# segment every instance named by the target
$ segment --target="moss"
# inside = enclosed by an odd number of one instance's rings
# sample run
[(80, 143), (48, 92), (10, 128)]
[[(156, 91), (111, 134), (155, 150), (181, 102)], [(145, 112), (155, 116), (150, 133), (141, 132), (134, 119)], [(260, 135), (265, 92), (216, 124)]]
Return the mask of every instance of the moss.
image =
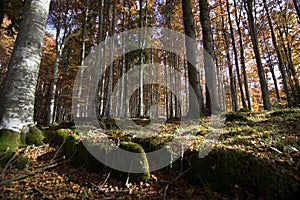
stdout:
[(75, 135), (71, 135), (73, 136), (69, 136), (64, 140), (66, 140), (62, 148), (63, 151), (66, 157), (69, 158), (73, 156), (74, 156), (74, 155), (78, 149), (79, 140), (79, 136)]
[(15, 168), (20, 170), (24, 169), (28, 167), (30, 163), (28, 159), (20, 155), (17, 156), (16, 157), (14, 152), (1, 152), (0, 155), (0, 164), (2, 168), (7, 167), (7, 163), (8, 164), (10, 168)]
[(30, 127), (29, 131), (26, 135), (26, 144), (30, 145), (34, 144), (38, 146), (42, 145), (44, 144), (43, 139), (45, 138), (44, 134), (45, 133), (36, 127)]
[(59, 129), (55, 132), (54, 136), (52, 136), (53, 143), (58, 146), (62, 144), (62, 143), (66, 141), (70, 134), (70, 130), (68, 129)]
[(2, 129), (4, 130), (0, 130), (0, 151), (4, 151), (8, 150), (10, 151), (14, 151), (18, 148), (17, 147), (23, 144), (21, 141), (21, 134), (13, 131)]
[(218, 149), (211, 152), (207, 157), (200, 159), (195, 155), (192, 159), (192, 170), (188, 175), (189, 179), (193, 179), (193, 181), (203, 186), (211, 186), (219, 192), (227, 193), (233, 192), (233, 190), (241, 190), (239, 198), (243, 199), (248, 198), (249, 192), (256, 196), (257, 199), (260, 196), (264, 196), (264, 199), (285, 199), (296, 190), (298, 183), (287, 173), (281, 170), (281, 168), (262, 159), (257, 158), (244, 152)]
[[(143, 171), (143, 173), (130, 173), (129, 176), (129, 180), (132, 181), (148, 181), (150, 178), (150, 174), (148, 162), (145, 152), (142, 146), (136, 143), (130, 142), (121, 142), (119, 147), (127, 151), (129, 151), (135, 153), (140, 153), (141, 156), (137, 159), (140, 159), (133, 162), (138, 163), (138, 165), (139, 171)], [(126, 160), (126, 157), (123, 157), (125, 162), (123, 163), (128, 163), (128, 170), (130, 170), (130, 161)], [(118, 156), (121, 157), (121, 155)]]

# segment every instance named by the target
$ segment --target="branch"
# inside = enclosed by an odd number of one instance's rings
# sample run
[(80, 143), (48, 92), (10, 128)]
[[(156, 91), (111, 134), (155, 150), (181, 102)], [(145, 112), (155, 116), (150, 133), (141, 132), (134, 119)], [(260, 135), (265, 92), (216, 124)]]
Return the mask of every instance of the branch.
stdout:
[(59, 162), (54, 164), (43, 167), (33, 172), (28, 173), (22, 176), (16, 177), (17, 178), (12, 178), (8, 180), (2, 181), (0, 183), (0, 187), (1, 187), (15, 181), (17, 181), (25, 179), (28, 177), (33, 176), (39, 173), (49, 169), (54, 168), (58, 166), (66, 163), (71, 162), (71, 160), (67, 160), (65, 161)]

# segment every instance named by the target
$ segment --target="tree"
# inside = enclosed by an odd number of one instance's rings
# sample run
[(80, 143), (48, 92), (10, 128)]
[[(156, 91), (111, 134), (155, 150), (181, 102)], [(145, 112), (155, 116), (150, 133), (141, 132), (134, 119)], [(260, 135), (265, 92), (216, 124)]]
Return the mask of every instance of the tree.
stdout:
[(46, 24), (49, 10), (50, 0), (27, 0), (25, 3), (19, 32), (9, 66), (8, 72), (0, 99), (0, 119), (1, 129), (6, 129), (18, 132), (21, 132), (24, 128), (34, 124), (33, 116), (34, 114), (34, 107), (35, 91), (38, 77), (39, 67), (41, 59), (41, 55)]
[(280, 48), (278, 45), (277, 40), (273, 26), (273, 25), (269, 12), (269, 10), (267, 6), (266, 0), (263, 0), (263, 3), (265, 11), (267, 16), (268, 22), (270, 28), (272, 40), (274, 46), (278, 59), (278, 64), (279, 68), (282, 78), (284, 89), (287, 99), (288, 104), (290, 107), (292, 103), (291, 100), (290, 93), (288, 87), (287, 79), (286, 74), (286, 72), (282, 55), (280, 49)]
[(248, 18), (249, 26), (250, 30), (250, 34), (256, 61), (260, 83), (262, 94), (263, 101), (263, 105), (265, 110), (270, 110), (271, 108), (270, 100), (269, 95), (268, 87), (264, 71), (261, 58), (258, 41), (257, 34), (257, 30), (255, 24), (253, 13), (253, 0), (244, 0), (244, 3)]
[[(193, 91), (190, 91), (190, 94), (192, 93), (191, 92), (195, 92), (197, 98), (200, 111), (200, 114), (205, 114), (205, 109), (203, 100), (202, 89), (200, 85), (200, 82), (199, 73), (194, 65), (196, 64), (196, 43), (191, 43), (190, 41), (192, 40), (186, 40), (186, 48), (188, 61), (188, 79)], [(184, 25), (185, 34), (194, 40), (195, 40), (194, 20), (193, 19), (191, 0), (182, 0), (183, 19)], [(198, 108), (195, 108), (191, 105), (198, 105), (193, 103), (194, 101), (193, 96), (189, 95), (190, 99), (189, 100), (189, 110), (188, 112), (190, 117), (200, 117), (198, 116), (194, 116), (198, 113), (194, 111)]]
[(295, 6), (296, 12), (298, 16), (298, 21), (300, 24), (300, 9), (299, 0), (297, 3), (297, 0), (293, 0), (294, 6)]
[(214, 61), (213, 37), (212, 34), (210, 18), (210, 14), (207, 0), (199, 0), (200, 16), (200, 20), (202, 28), (203, 43), (204, 49), (207, 53), (210, 56), (204, 56), (205, 79), (206, 81), (206, 107), (209, 113), (219, 111), (219, 107), (217, 99), (216, 84), (216, 75)]
[(241, 97), (243, 108), (245, 108), (247, 107), (244, 93), (242, 85), (242, 81), (241, 79), (239, 66), (238, 55), (236, 46), (235, 41), (234, 30), (231, 19), (231, 14), (229, 6), (229, 0), (226, 0), (226, 4), (228, 19), (230, 29), (230, 33), (232, 45), (233, 50), (234, 54), (234, 57), (236, 69), (238, 81), (238, 83), (240, 90)]
[(252, 110), (252, 104), (249, 89), (248, 83), (248, 79), (246, 69), (245, 59), (244, 52), (244, 44), (242, 38), (242, 33), (240, 25), (241, 17), (241, 12), (239, 18), (237, 10), (236, 0), (232, 1), (234, 2), (235, 18), (237, 28), (239, 39), (240, 57), (241, 66), (243, 75), (245, 91), (248, 105), (248, 109), (251, 110)]

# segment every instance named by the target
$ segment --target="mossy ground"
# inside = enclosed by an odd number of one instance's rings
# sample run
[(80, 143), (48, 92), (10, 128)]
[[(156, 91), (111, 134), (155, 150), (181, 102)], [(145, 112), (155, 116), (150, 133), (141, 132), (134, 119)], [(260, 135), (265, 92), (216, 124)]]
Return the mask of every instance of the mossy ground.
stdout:
[[(105, 194), (111, 194), (119, 198), (124, 197), (139, 199), (142, 190), (138, 181), (150, 179), (147, 183), (147, 193), (143, 194), (146, 199), (163, 199), (164, 189), (170, 183), (166, 196), (171, 199), (266, 199), (295, 199), (299, 198), (300, 162), (300, 109), (281, 109), (267, 112), (244, 112), (232, 113), (234, 120), (227, 120), (223, 125), (221, 135), (214, 148), (206, 157), (199, 159), (197, 150), (202, 144), (202, 138), (211, 131), (204, 118), (190, 130), (197, 132), (193, 137), (195, 141), (192, 147), (186, 151), (182, 159), (178, 159), (173, 165), (156, 172), (139, 174), (135, 181), (134, 174), (122, 173), (106, 167), (93, 156), (86, 148), (102, 149), (97, 143), (82, 143), (82, 138), (77, 137), (74, 127), (60, 126), (46, 128), (48, 141), (54, 141), (55, 136), (57, 139), (55, 150), (59, 150), (61, 156), (65, 159), (73, 159), (66, 172), (64, 165), (50, 176), (54, 177), (57, 172), (64, 176), (64, 181), (55, 186), (71, 184), (69, 177), (75, 176), (77, 181), (81, 183), (79, 188), (88, 189), (92, 194), (86, 193), (90, 199), (100, 193), (93, 192), (94, 186), (105, 188)], [(128, 151), (139, 152), (155, 150), (167, 144), (177, 133), (175, 129), (166, 124), (162, 128), (162, 132), (150, 138), (139, 139), (121, 130), (114, 129), (104, 133), (111, 142)], [(105, 183), (113, 180), (124, 185), (128, 177), (133, 184), (128, 186), (130, 194), (119, 194), (120, 186), (116, 187)], [(93, 175), (86, 169), (91, 169), (103, 179), (92, 182)], [(184, 175), (180, 174), (191, 167), (190, 171)], [(75, 193), (72, 188), (66, 195)], [(52, 191), (42, 190), (46, 195)], [(69, 170), (71, 166), (76, 166), (76, 169)], [(147, 165), (141, 164), (141, 167), (147, 168)], [(112, 158), (114, 154), (106, 154)], [(91, 181), (93, 185), (86, 185)], [(108, 196), (103, 195), (100, 199)], [(45, 176), (40, 180), (45, 180)], [(9, 189), (15, 187), (11, 185)]]

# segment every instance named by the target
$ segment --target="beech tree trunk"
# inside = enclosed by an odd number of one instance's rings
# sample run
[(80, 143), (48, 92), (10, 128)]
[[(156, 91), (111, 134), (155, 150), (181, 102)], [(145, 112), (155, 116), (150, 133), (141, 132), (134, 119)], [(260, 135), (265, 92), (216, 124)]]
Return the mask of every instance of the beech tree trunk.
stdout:
[[(189, 84), (191, 85), (192, 91), (189, 91), (189, 109), (188, 114), (190, 117), (194, 117), (197, 118), (201, 116), (196, 116), (197, 114), (198, 113), (196, 109), (200, 109), (200, 114), (206, 114), (203, 98), (202, 91), (202, 89), (200, 85), (200, 80), (199, 73), (195, 65), (196, 65), (196, 42), (189, 42), (189, 40), (186, 40), (186, 49), (188, 61), (188, 76)], [(183, 19), (185, 34), (191, 38), (195, 41), (196, 36), (195, 38), (194, 22), (193, 18), (191, 0), (182, 0)], [(198, 102), (196, 103), (195, 104), (195, 99), (190, 95), (194, 92), (196, 96)], [(196, 108), (193, 106), (198, 104), (200, 108)]]
[(257, 32), (254, 19), (253, 12), (253, 0), (244, 0), (246, 12), (247, 12), (249, 25), (250, 30), (250, 34), (256, 61), (260, 83), (262, 95), (263, 102), (263, 106), (265, 110), (271, 110), (271, 106), (270, 102), (269, 95), (268, 87), (265, 75), (264, 70), (262, 63), (261, 56), (259, 48), (258, 40), (257, 36)]
[(199, 0), (200, 16), (200, 20), (202, 28), (203, 44), (204, 49), (207, 53), (208, 55), (207, 56), (204, 52), (204, 67), (205, 71), (206, 91), (206, 107), (208, 111), (209, 114), (213, 112), (215, 112), (219, 111), (220, 107), (218, 103), (216, 87), (216, 74), (215, 70), (214, 57), (213, 36), (211, 28), (210, 13), (208, 6), (208, 0)]
[(50, 0), (26, 0), (24, 8), (19, 33), (15, 44), (13, 54), (10, 62), (7, 76), (0, 99), (0, 122), (1, 126), (0, 129), (7, 129), (19, 132), (25, 127), (34, 124), (34, 105), (35, 93), (41, 58), (44, 34), (45, 34), (45, 28), (49, 11)]

